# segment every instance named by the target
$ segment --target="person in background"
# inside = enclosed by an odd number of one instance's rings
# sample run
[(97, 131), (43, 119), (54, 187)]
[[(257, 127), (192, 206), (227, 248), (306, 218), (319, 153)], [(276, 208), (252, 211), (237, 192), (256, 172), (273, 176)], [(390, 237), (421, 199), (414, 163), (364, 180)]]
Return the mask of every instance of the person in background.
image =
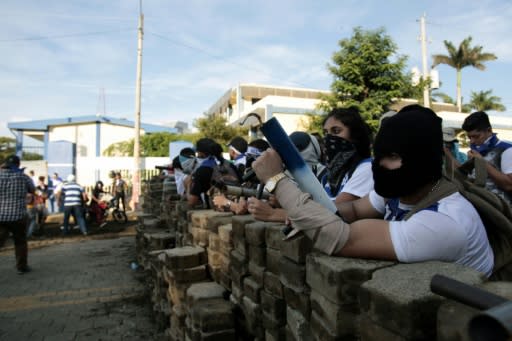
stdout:
[(101, 228), (107, 225), (105, 214), (106, 207), (106, 203), (102, 199), (103, 194), (105, 193), (103, 189), (104, 185), (102, 181), (97, 181), (91, 195), (91, 201), (90, 206), (92, 214), (94, 214), (95, 220), (98, 225)]
[(337, 203), (352, 201), (365, 196), (373, 189), (373, 185), (371, 165), (371, 133), (369, 128), (355, 108), (336, 108), (329, 112), (323, 122), (324, 144), (325, 148), (327, 173), (322, 177), (321, 182), (328, 195)]
[(50, 180), (49, 178), (48, 189), (49, 204), (50, 212), (53, 213), (58, 212), (59, 208), (58, 201), (56, 197), (55, 192), (58, 186), (62, 183), (62, 179), (58, 176), (58, 173), (53, 173), (53, 174)]
[(121, 203), (122, 203), (122, 207), (124, 211), (126, 210), (125, 201), (125, 193), (127, 185), (126, 184), (120, 172), (116, 172), (115, 174), (113, 186), (112, 190), (113, 192), (112, 194), (116, 203), (116, 208), (119, 209)]
[(209, 138), (201, 138), (196, 143), (196, 154), (199, 165), (192, 174), (186, 183), (187, 191), (187, 202), (189, 207), (192, 208), (196, 207), (200, 204), (202, 204), (204, 208), (208, 206), (207, 193), (211, 186), (211, 179), (213, 172), (212, 168), (203, 164), (210, 158), (214, 158), (212, 151), (213, 145), (217, 143)]
[(48, 197), (48, 187), (45, 183), (45, 176), (39, 176), (37, 185), (35, 189), (34, 200), (35, 210), (38, 229), (38, 234), (42, 235), (44, 232), (44, 224), (46, 220), (48, 215), (48, 211), (46, 207), (46, 201)]
[(512, 204), (512, 144), (498, 139), (497, 134), (493, 132), (488, 115), (482, 111), (472, 113), (466, 117), (461, 128), (465, 130), (470, 141), (470, 150), (468, 153), (468, 158), (481, 158), (486, 161), (486, 168), (488, 176), (485, 187), (490, 191), (500, 196), (510, 204)]
[(450, 162), (451, 166), (453, 169), (458, 167), (462, 164), (467, 161), (467, 155), (459, 151), (459, 147), (458, 140), (455, 133), (455, 129), (450, 127), (443, 127), (443, 137), (445, 157), (447, 162)]
[(229, 156), (235, 166), (240, 174), (244, 173), (246, 165), (246, 154), (248, 147), (248, 143), (243, 137), (237, 136), (230, 141), (228, 145), (228, 150)]
[(197, 163), (194, 150), (192, 148), (186, 147), (181, 150), (179, 155), (174, 158), (172, 162), (177, 190), (177, 193), (182, 196), (185, 196), (186, 192), (185, 182), (187, 177), (191, 175)]
[(64, 197), (64, 213), (63, 232), (66, 236), (69, 232), (69, 219), (72, 211), (76, 220), (83, 235), (88, 235), (87, 227), (85, 221), (83, 207), (83, 203), (87, 201), (87, 197), (83, 189), (80, 185), (76, 183), (74, 174), (70, 174), (67, 178), (67, 182), (62, 187), (62, 193)]
[(35, 175), (35, 174), (34, 170), (30, 170), (29, 173), (29, 175), (33, 182), (35, 188), (36, 185), (37, 187), (38, 179)]
[(14, 249), (18, 274), (23, 274), (30, 271), (28, 264), (28, 249), (26, 231), (27, 226), (26, 211), (26, 200), (27, 194), (33, 194), (35, 189), (32, 179), (26, 175), (20, 167), (20, 159), (15, 155), (10, 155), (0, 167), (0, 247), (2, 247), (7, 239), (10, 232), (14, 241)]

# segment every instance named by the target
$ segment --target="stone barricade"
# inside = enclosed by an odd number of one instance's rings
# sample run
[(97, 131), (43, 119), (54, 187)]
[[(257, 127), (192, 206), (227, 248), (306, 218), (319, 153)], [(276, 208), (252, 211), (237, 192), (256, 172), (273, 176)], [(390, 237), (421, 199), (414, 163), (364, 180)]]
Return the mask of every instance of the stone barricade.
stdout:
[(430, 292), (430, 280), (434, 274), (441, 274), (502, 296), (512, 298), (512, 282), (488, 282), (483, 275), (469, 268), (452, 263), (434, 262), (403, 264), (396, 262), (333, 257), (313, 251), (310, 240), (300, 235), (289, 241), (283, 241), (282, 224), (259, 222), (249, 215), (237, 216), (211, 210), (187, 210), (183, 202), (177, 201), (168, 207), (175, 220), (165, 220), (148, 212), (140, 215), (137, 237), (137, 258), (150, 277), (151, 296), (156, 316), (165, 316), (169, 340), (427, 340), (469, 340), (466, 330), (467, 323), (478, 311)]

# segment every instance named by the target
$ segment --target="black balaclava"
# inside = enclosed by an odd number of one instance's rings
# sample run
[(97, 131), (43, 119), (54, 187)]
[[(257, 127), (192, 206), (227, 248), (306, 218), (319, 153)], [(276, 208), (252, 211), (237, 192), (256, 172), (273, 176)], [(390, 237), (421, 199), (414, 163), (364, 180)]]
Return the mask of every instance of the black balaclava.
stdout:
[[(400, 112), (384, 121), (376, 137), (374, 145), (374, 158), (372, 166), (375, 190), (378, 194), (386, 198), (395, 198), (412, 194), (428, 183), (439, 179), (442, 175), (443, 151), (443, 145), (441, 119), (432, 110), (416, 105), (411, 105), (403, 108)], [(379, 165), (381, 158), (395, 154), (400, 156), (402, 160), (402, 165), (399, 169), (389, 170)]]

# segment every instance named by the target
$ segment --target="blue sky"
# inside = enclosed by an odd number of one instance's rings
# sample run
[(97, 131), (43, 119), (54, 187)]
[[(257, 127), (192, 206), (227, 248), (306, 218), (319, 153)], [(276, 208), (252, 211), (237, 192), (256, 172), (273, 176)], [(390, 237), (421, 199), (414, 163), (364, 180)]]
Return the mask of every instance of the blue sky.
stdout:
[[(303, 87), (329, 90), (332, 79), (326, 68), (341, 39), (350, 38), (356, 25), (368, 30), (383, 27), (399, 47), (399, 53), (409, 56), (409, 69), (415, 66), (421, 67), (421, 55), (419, 19), (424, 12), (427, 18), (428, 53), (430, 66), (432, 54), (446, 54), (442, 40), (448, 40), (457, 45), (470, 34), (475, 45), (484, 45), (484, 51), (495, 53), (499, 60), (487, 63), (487, 71), (465, 68), (462, 73), (463, 97), (469, 98), (470, 91), (493, 90), (493, 94), (501, 98), (512, 118), (512, 95), (508, 83), (512, 78), (512, 2), (492, 0), (469, 1), (345, 0), (235, 0), (143, 0), (142, 7), (145, 16), (142, 83), (142, 122), (160, 124), (176, 120), (191, 123), (200, 116), (226, 91), (239, 83), (259, 83), (273, 85)], [(12, 136), (6, 127), (7, 122), (105, 113), (134, 120), (137, 34), (139, 0), (70, 0), (2, 0), (0, 8), (3, 15), (0, 36), (0, 136)], [(441, 91), (455, 97), (455, 69), (440, 65)]]

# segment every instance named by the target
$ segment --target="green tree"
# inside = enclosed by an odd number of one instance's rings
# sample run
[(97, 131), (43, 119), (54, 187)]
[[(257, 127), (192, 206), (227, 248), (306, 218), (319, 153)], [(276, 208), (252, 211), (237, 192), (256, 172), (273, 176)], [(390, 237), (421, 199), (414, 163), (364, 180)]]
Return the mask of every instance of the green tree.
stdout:
[(235, 127), (227, 124), (226, 118), (220, 115), (204, 115), (204, 117), (201, 117), (195, 120), (193, 124), (199, 131), (200, 137), (206, 137), (211, 138), (223, 146), (225, 146), (233, 137), (238, 136), (246, 137), (248, 133), (248, 129), (244, 127)]
[(416, 88), (412, 84), (411, 75), (404, 71), (408, 57), (397, 54), (397, 46), (383, 28), (375, 30), (364, 30), (359, 27), (355, 27), (351, 38), (339, 40), (340, 50), (334, 53), (332, 58), (333, 64), (329, 64), (328, 68), (334, 79), (331, 85), (331, 94), (323, 96), (324, 101), (320, 107), (326, 111), (338, 106), (353, 106), (357, 107), (366, 121), (373, 127), (377, 126), (380, 115), (387, 111), (390, 104), (398, 98), (406, 97), (412, 94)]
[[(141, 136), (140, 145), (141, 156), (146, 157), (162, 157), (169, 156), (169, 143), (174, 141), (183, 140), (193, 142), (199, 138), (197, 134), (173, 134), (165, 132), (160, 132)], [(108, 156), (133, 156), (134, 139), (130, 139), (130, 140), (118, 142), (111, 145), (104, 150), (103, 155)]]
[(468, 104), (470, 111), (484, 111), (491, 110), (498, 111), (502, 112), (506, 110), (506, 108), (501, 102), (501, 98), (497, 96), (492, 96), (492, 90), (486, 90), (488, 91), (471, 92), (471, 98)]
[(484, 62), (495, 60), (498, 58), (494, 54), (490, 53), (482, 52), (483, 47), (478, 45), (473, 47), (471, 45), (472, 39), (471, 35), (463, 40), (457, 49), (451, 42), (445, 40), (444, 44), (448, 52), (448, 55), (437, 54), (432, 56), (433, 60), (432, 68), (440, 64), (446, 64), (456, 69), (457, 79), (456, 91), (457, 106), (459, 111), (462, 111), (461, 79), (461, 73), (462, 69), (468, 66), (472, 66), (479, 70), (485, 70)]
[(10, 137), (0, 136), (0, 164), (3, 164), (7, 158), (9, 156), (15, 153), (15, 139)]

